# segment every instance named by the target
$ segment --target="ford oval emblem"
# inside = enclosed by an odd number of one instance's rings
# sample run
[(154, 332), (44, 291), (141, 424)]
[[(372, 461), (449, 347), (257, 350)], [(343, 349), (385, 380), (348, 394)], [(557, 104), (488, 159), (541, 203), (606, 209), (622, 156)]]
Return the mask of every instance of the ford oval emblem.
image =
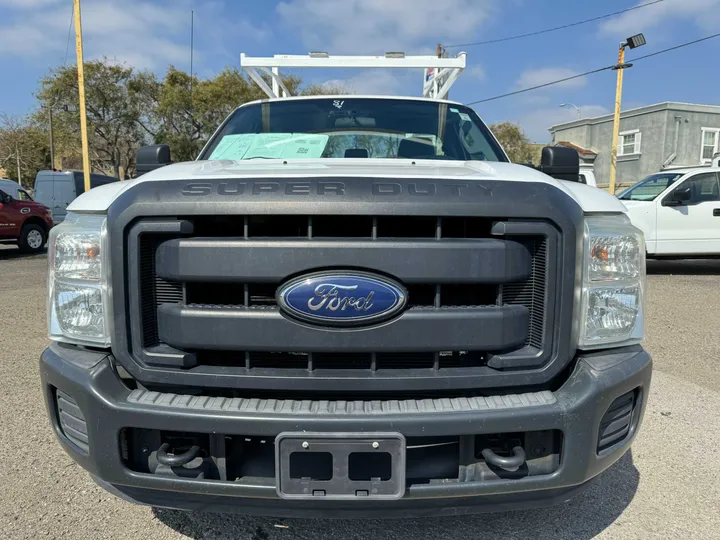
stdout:
[(335, 272), (320, 272), (301, 276), (291, 280), (280, 287), (276, 294), (278, 304), (283, 311), (296, 318), (307, 322), (329, 326), (356, 326), (367, 325), (388, 319), (402, 310), (407, 302), (407, 291), (398, 283), (386, 277), (364, 272), (339, 271)]

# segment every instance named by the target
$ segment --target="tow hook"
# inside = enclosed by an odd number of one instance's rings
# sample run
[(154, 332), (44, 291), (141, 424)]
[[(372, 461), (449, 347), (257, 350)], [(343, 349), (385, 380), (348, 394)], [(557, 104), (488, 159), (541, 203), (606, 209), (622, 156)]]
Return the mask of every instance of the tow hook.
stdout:
[(194, 460), (199, 454), (200, 449), (198, 445), (194, 445), (184, 452), (180, 454), (169, 454), (168, 451), (170, 447), (169, 443), (163, 443), (158, 450), (156, 454), (156, 459), (159, 464), (171, 467), (178, 466), (182, 466), (187, 464)]
[(514, 446), (512, 450), (513, 454), (512, 456), (501, 456), (497, 454), (489, 448), (483, 449), (481, 453), (486, 462), (491, 465), (510, 472), (517, 471), (526, 461), (526, 455), (524, 449), (520, 446)]

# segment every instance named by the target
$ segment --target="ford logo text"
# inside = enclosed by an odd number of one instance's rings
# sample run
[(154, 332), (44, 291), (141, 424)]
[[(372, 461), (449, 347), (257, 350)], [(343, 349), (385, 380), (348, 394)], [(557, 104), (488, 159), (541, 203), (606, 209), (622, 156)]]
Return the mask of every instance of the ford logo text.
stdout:
[(397, 314), (404, 308), (407, 298), (407, 292), (399, 283), (383, 276), (362, 272), (339, 271), (337, 272), (320, 272), (301, 276), (286, 283), (279, 288), (276, 295), (278, 304), (282, 310), (291, 316), (306, 322), (329, 326), (358, 326), (372, 324), (389, 318)]

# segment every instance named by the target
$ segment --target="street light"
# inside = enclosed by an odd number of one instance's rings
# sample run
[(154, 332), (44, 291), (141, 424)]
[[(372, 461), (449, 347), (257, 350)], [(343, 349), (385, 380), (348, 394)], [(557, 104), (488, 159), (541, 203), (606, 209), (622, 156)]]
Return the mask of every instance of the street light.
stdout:
[(646, 44), (646, 40), (643, 34), (641, 33), (636, 35), (632, 36), (626, 40), (626, 44), (630, 49), (634, 49), (638, 47), (642, 46)]
[(617, 65), (612, 68), (617, 71), (616, 94), (612, 137), (610, 174), (609, 185), (609, 193), (614, 195), (616, 182), (617, 155), (622, 92), (623, 76), (624, 69), (632, 67), (631, 63), (625, 63), (625, 48), (635, 49), (646, 44), (646, 39), (642, 33), (630, 37), (624, 42), (620, 43)]
[(577, 114), (577, 118), (578, 120), (581, 119), (581, 109), (577, 106), (571, 103), (564, 103), (558, 106), (561, 107), (572, 107), (576, 109)]

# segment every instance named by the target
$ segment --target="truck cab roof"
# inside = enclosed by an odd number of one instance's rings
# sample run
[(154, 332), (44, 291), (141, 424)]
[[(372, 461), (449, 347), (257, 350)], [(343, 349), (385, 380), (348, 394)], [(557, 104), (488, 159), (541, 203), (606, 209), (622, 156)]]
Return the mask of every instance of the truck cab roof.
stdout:
[(462, 103), (450, 100), (416, 96), (371, 95), (339, 94), (332, 94), (328, 95), (318, 95), (296, 96), (291, 96), (279, 98), (266, 98), (255, 100), (239, 105), (238, 108), (265, 102), (282, 102), (304, 100), (330, 99), (334, 100), (359, 99), (394, 100), (405, 100), (422, 101), (434, 103), (441, 103), (464, 106)]

